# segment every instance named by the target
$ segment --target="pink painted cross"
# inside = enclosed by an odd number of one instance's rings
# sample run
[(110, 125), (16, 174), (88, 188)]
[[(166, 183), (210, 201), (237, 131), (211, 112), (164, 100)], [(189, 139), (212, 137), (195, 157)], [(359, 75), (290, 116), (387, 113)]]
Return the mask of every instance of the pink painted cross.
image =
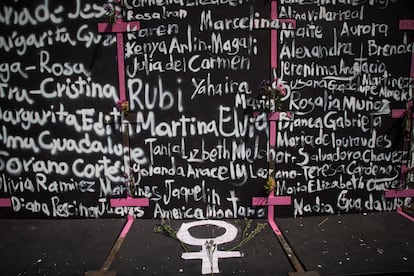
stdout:
[[(106, 23), (98, 23), (98, 33), (116, 33), (116, 39), (118, 63), (118, 78), (119, 98), (120, 102), (126, 101), (125, 76), (125, 65), (124, 42), (124, 38), (123, 33), (137, 31), (140, 27), (140, 23), (137, 21), (129, 22), (125, 22), (119, 17), (114, 24)], [(131, 207), (135, 206), (140, 207), (145, 207), (149, 206), (149, 198), (133, 198), (128, 196), (125, 198), (116, 198), (110, 199), (110, 203), (111, 207)], [(117, 242), (120, 246), (134, 223), (134, 217), (128, 214), (127, 220), (118, 238)], [(111, 256), (108, 257), (100, 271), (96, 273), (102, 275), (108, 272), (109, 267), (112, 262)], [(129, 148), (129, 142), (125, 145), (125, 141), (128, 141), (129, 137), (129, 132), (123, 133), (123, 145)], [(116, 275), (114, 273), (109, 275)]]
[[(123, 33), (138, 30), (140, 26), (139, 22), (123, 22), (122, 19), (118, 19), (114, 24), (106, 23), (98, 23), (98, 32), (103, 33), (116, 33), (117, 43), (118, 79), (120, 102), (126, 101), (125, 76), (124, 52)], [(135, 220), (134, 216), (127, 214), (127, 220), (119, 236), (106, 259), (100, 271), (87, 271), (84, 276), (95, 275), (115, 275), (116, 273), (112, 271), (108, 271), (123, 242), (131, 228)], [(149, 206), (149, 198), (133, 198), (129, 196), (127, 191), (127, 197), (125, 198), (110, 199), (110, 207), (131, 207), (135, 206), (140, 207), (145, 207)], [(129, 152), (129, 137), (128, 126), (125, 132), (122, 133), (123, 137), (122, 142), (124, 149), (128, 147), (128, 151), (124, 152), (124, 160), (127, 162), (128, 166), (125, 166), (125, 170), (129, 173), (128, 171), (130, 159)]]
[[(136, 21), (128, 22), (124, 22), (122, 18), (118, 18), (113, 24), (109, 23), (98, 23), (98, 33), (116, 33), (117, 44), (118, 78), (119, 91), (120, 97), (120, 101), (126, 101), (125, 75), (125, 66), (124, 61), (125, 57), (124, 52), (123, 33), (127, 32), (131, 32), (139, 30), (140, 26), (140, 22)], [(136, 206), (145, 207), (149, 206), (149, 198), (134, 198), (127, 196), (126, 198), (112, 199), (110, 201), (110, 205), (113, 207), (129, 207)], [(128, 141), (129, 135), (128, 131), (124, 132), (123, 142)], [(129, 143), (123, 146), (129, 147)]]
[[(281, 205), (291, 205), (291, 196), (274, 196), (272, 191), (268, 197), (252, 197), (252, 206), (268, 206), (268, 222), (277, 236), (282, 236), (282, 234), (274, 219), (274, 206)], [(291, 116), (290, 112), (270, 112), (266, 115), (269, 122), (269, 144), (272, 148), (276, 147), (276, 143), (277, 123), (278, 120), (290, 118)], [(277, 67), (278, 61), (277, 48), (278, 44), (277, 31), (276, 29), (271, 29), (271, 44), (270, 63), (273, 72)], [(270, 18), (273, 20), (278, 20), (282, 23), (286, 23), (296, 28), (296, 20), (292, 19), (278, 19), (277, 6), (277, 1), (273, 0), (271, 2), (271, 7)], [(274, 168), (274, 164), (270, 163), (269, 167)], [(259, 112), (255, 112), (253, 116), (257, 116)]]
[(125, 22), (121, 19), (117, 19), (117, 20), (114, 24), (108, 23), (98, 23), (98, 33), (116, 33), (117, 45), (118, 72), (118, 81), (119, 85), (120, 101), (126, 100), (125, 77), (124, 56), (124, 52), (123, 33), (135, 31), (139, 30), (140, 26), (140, 22), (136, 21), (130, 22)]

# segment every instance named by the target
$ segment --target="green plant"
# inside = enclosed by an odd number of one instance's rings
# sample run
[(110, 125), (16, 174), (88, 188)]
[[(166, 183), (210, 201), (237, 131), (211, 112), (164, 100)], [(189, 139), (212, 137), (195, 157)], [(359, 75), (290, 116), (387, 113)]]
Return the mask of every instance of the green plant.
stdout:
[(248, 233), (249, 228), (250, 230), (252, 220), (249, 220), (245, 219), (245, 227), (242, 234), (242, 239), (239, 243), (239, 244), (235, 246), (228, 250), (228, 251), (232, 251), (238, 248), (240, 248), (255, 237), (257, 235), (266, 227), (266, 223), (257, 223), (255, 228), (250, 232)]
[(264, 188), (267, 194), (269, 194), (275, 191), (277, 187), (277, 183), (275, 179), (271, 176), (269, 176), (264, 186)]
[(188, 251), (188, 247), (176, 237), (177, 232), (175, 229), (174, 230), (168, 222), (168, 224), (163, 220), (162, 219), (161, 224), (154, 228), (154, 232), (157, 233), (163, 234), (174, 239), (175, 240), (179, 242), (183, 250), (186, 252)]

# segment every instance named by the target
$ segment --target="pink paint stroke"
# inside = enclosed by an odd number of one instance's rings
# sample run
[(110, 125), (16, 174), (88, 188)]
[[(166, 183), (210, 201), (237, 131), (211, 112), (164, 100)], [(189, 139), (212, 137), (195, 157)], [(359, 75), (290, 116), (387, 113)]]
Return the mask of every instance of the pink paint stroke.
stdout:
[(0, 198), (0, 207), (10, 207), (12, 206), (11, 199), (9, 198)]
[(274, 120), (272, 121), (280, 120), (284, 118), (291, 118), (291, 112), (269, 112), (268, 115), (268, 120), (270, 121)]
[[(267, 115), (267, 119), (270, 121), (274, 120), (279, 120), (282, 116), (281, 117), (281, 112), (268, 112)], [(255, 111), (254, 113), (253, 111), (253, 117), (257, 117), (264, 112)], [(291, 113), (289, 112), (284, 112), (282, 113), (286, 114), (286, 118), (291, 118)]]
[(406, 110), (407, 109), (393, 109), (391, 113), (391, 117), (394, 118), (403, 118), (405, 116)]
[(267, 205), (268, 200), (266, 199), (268, 198), (262, 197), (253, 197), (252, 200), (252, 206), (263, 206)]
[(405, 179), (407, 171), (407, 166), (405, 165), (401, 165), (400, 175), (400, 179), (403, 180)]
[(139, 30), (140, 26), (140, 24), (138, 21), (128, 22), (119, 21), (113, 24), (107, 23), (98, 23), (98, 32), (101, 33), (118, 33), (131, 32)]
[(400, 20), (399, 23), (399, 29), (404, 30), (414, 30), (414, 20)]
[(280, 112), (269, 112), (268, 115), (268, 119), (270, 122), (270, 132), (269, 136), (270, 146), (276, 146), (276, 140), (277, 128), (277, 124), (276, 120), (279, 120), (280, 116)]
[(110, 203), (111, 207), (148, 207), (149, 205), (149, 199), (147, 198), (138, 198), (126, 197), (128, 198), (124, 198), (110, 199)]
[(410, 77), (413, 78), (414, 78), (414, 54), (413, 52), (411, 59), (411, 66)]
[(125, 238), (130, 230), (134, 221), (135, 220), (133, 216), (128, 215), (128, 217), (127, 221), (122, 230), (119, 237), (121, 238)]
[(291, 197), (289, 196), (272, 196), (272, 197), (268, 199), (268, 204), (271, 205), (291, 205)]
[(118, 70), (118, 81), (119, 85), (120, 101), (122, 101), (126, 100), (125, 79), (124, 58), (124, 48), (123, 37), (123, 33), (118, 33), (116, 34), (117, 38), (117, 50)]
[(406, 173), (407, 171), (407, 165), (401, 165), (401, 173)]
[(289, 196), (275, 196), (271, 198), (261, 197), (253, 197), (252, 200), (252, 205), (255, 206), (275, 205), (291, 205), (291, 197)]
[(283, 23), (286, 23), (288, 26), (288, 30), (289, 28), (290, 30), (289, 26), (290, 27), (289, 25), (291, 25), (292, 29), (296, 29), (296, 20), (294, 19), (280, 19), (279, 21)]
[(400, 190), (386, 190), (385, 193), (385, 198), (395, 198), (402, 197), (400, 198), (409, 197), (414, 197), (414, 189), (404, 189)]
[(270, 142), (270, 146), (272, 147), (276, 146), (276, 138), (277, 134), (276, 136), (277, 128), (277, 122), (275, 121), (270, 121), (270, 135), (269, 133), (270, 137), (269, 138)]
[[(408, 108), (409, 112), (411, 112), (414, 106), (414, 104), (412, 100), (411, 99), (408, 103), (408, 106), (406, 109), (393, 109), (391, 113), (391, 117), (394, 118), (403, 118), (405, 115), (407, 111), (407, 108)], [(414, 118), (414, 113), (412, 113), (411, 116), (411, 118)]]
[[(277, 56), (277, 30), (273, 29), (271, 31), (271, 67), (273, 68), (277, 68), (278, 59)], [(271, 19), (277, 19), (278, 15), (277, 14), (277, 1), (271, 1)]]
[[(268, 205), (268, 222), (272, 229), (274, 233), (278, 236), (282, 235), (282, 234), (274, 219), (274, 206), (272, 205)], [(271, 201), (274, 196), (270, 194), (268, 198), (268, 201)]]
[(270, 121), (274, 121), (279, 120), (280, 116), (280, 112), (269, 112), (268, 115), (268, 120)]
[(397, 213), (403, 216), (409, 220), (413, 222), (414, 222), (414, 218), (403, 211), (401, 207), (397, 208)]

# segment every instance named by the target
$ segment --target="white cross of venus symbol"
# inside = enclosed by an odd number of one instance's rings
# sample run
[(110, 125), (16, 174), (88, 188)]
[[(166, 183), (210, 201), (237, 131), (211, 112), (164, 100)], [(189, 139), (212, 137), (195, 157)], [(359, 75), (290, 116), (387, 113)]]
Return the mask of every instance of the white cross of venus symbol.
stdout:
[[(215, 250), (212, 252), (207, 250), (206, 240), (211, 241), (217, 245), (229, 242), (235, 239), (238, 232), (237, 228), (233, 225), (224, 221), (212, 220), (204, 220), (187, 223), (183, 223), (176, 235), (179, 240), (187, 244), (191, 245), (202, 246), (201, 251), (197, 252), (186, 252), (182, 253), (182, 258), (187, 260), (198, 259), (202, 259), (202, 274), (219, 273), (218, 260), (221, 258), (242, 257), (242, 254), (238, 251), (225, 251)], [(209, 238), (197, 238), (191, 235), (189, 231), (190, 228), (198, 226), (204, 226), (206, 225), (213, 225), (224, 228), (226, 232), (220, 236)]]

